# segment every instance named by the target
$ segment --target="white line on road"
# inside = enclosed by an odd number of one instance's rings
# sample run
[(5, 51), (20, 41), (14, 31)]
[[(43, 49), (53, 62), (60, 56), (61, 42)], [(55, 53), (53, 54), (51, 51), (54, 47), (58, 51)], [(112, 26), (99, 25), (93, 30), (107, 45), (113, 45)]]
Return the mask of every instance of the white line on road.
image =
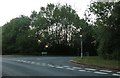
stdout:
[(109, 73), (99, 72), (95, 72), (93, 73), (100, 74), (107, 74)]
[(35, 64), (35, 62), (31, 62), (31, 64)]
[(46, 66), (46, 63), (43, 63), (40, 65), (45, 66)]
[(26, 61), (26, 63), (30, 63), (30, 61)]
[(74, 69), (81, 69), (83, 68), (77, 67), (71, 67)]
[(56, 66), (50, 65), (48, 66), (50, 67), (54, 67)]
[(27, 62), (23, 60), (22, 60), (22, 62)]
[(85, 70), (77, 70), (80, 71), (87, 71)]
[(76, 70), (72, 68), (67, 68), (65, 69), (72, 70)]
[(119, 73), (120, 73), (120, 72), (116, 72)]
[(24, 62), (24, 60), (20, 61), (23, 62)]
[(62, 66), (65, 67), (71, 67), (69, 66)]
[(36, 63), (36, 65), (40, 65), (40, 63)]
[(90, 71), (85, 71), (88, 72), (92, 72)]
[(26, 63), (26, 61), (22, 61), (25, 63)]
[(20, 62), (22, 60), (16, 60)]
[(85, 68), (85, 70), (89, 70), (94, 71), (97, 69), (88, 68)]
[(58, 66), (55, 67), (61, 69), (64, 67)]
[(50, 67), (56, 67), (50, 64), (47, 65)]
[(105, 72), (109, 72), (109, 73), (113, 71), (105, 70), (99, 70)]
[(114, 76), (120, 76), (120, 74), (111, 74)]
[(23, 62), (21, 59), (19, 62)]

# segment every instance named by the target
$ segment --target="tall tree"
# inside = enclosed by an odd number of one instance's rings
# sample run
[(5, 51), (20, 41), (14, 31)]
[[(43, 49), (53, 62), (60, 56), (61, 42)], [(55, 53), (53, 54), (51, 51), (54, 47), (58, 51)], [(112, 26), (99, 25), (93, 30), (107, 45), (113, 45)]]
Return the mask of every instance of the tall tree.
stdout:
[[(30, 19), (34, 20), (34, 22), (32, 22), (32, 26), (34, 27), (35, 25), (36, 33), (38, 33), (38, 39), (39, 39), (43, 42), (45, 42), (45, 44), (48, 44), (52, 46), (55, 44), (57, 45), (62, 44), (66, 45), (66, 46), (68, 45), (70, 40), (71, 40), (73, 34), (76, 30), (72, 28), (77, 27), (77, 29), (80, 25), (79, 21), (80, 21), (79, 17), (75, 11), (75, 10), (72, 9), (71, 6), (65, 5), (61, 6), (60, 4), (56, 5), (52, 4), (48, 4), (47, 7), (42, 7), (40, 11), (36, 16), (36, 17)], [(36, 19), (36, 20), (33, 19), (37, 18)]]
[[(50, 54), (61, 54), (65, 55), (69, 54), (73, 55), (74, 54), (78, 54), (75, 52), (78, 52), (78, 47), (80, 51), (80, 34), (84, 35), (83, 36), (83, 42), (84, 52), (89, 52), (91, 56), (92, 55), (95, 55), (94, 51), (92, 50), (93, 48), (93, 44), (90, 43), (93, 41), (92, 32), (92, 27), (88, 25), (86, 21), (84, 19), (80, 19), (78, 15), (74, 9), (69, 5), (59, 5), (61, 4), (56, 5), (52, 4), (49, 4), (45, 7), (41, 7), (39, 12), (33, 11), (30, 17), (23, 16), (13, 19), (8, 23), (3, 26), (3, 44), (4, 42), (3, 49), (4, 53), (11, 53), (11, 51), (15, 53), (20, 52), (18, 53), (27, 54), (32, 54), (43, 52), (41, 51), (46, 50), (44, 45), (48, 45), (48, 50), (53, 53)], [(81, 29), (82, 27), (82, 31)], [(90, 47), (92, 48), (89, 48)], [(29, 53), (26, 53), (27, 52)]]
[[(117, 39), (117, 42), (119, 42), (120, 39), (119, 36), (118, 31), (119, 33), (119, 26), (118, 22), (119, 16), (119, 10), (118, 10), (120, 3), (120, 2), (115, 2), (117, 3), (111, 2), (93, 2), (90, 7), (89, 9), (90, 11), (91, 12), (96, 15), (96, 22), (94, 23), (95, 25), (94, 29), (96, 34), (97, 34), (96, 37), (96, 39), (98, 47), (98, 51), (99, 55), (105, 58), (110, 59), (119, 59), (118, 57), (119, 51), (119, 47), (118, 49), (119, 43), (117, 43), (116, 42)], [(116, 19), (118, 20), (113, 20)], [(115, 32), (117, 33), (114, 33)]]
[[(3, 42), (2, 40), (3, 45), (2, 50), (3, 48), (3, 54), (7, 52), (9, 53), (10, 52), (16, 52), (19, 50), (17, 50), (20, 46), (21, 48), (20, 44), (19, 47), (17, 47), (19, 46), (15, 43), (18, 42), (17, 40), (20, 36), (21, 38), (21, 35), (25, 35), (26, 31), (30, 30), (29, 29), (30, 21), (29, 17), (23, 16), (24, 15), (21, 16), (11, 20), (10, 22), (5, 24), (2, 28), (2, 36), (3, 34), (2, 38)], [(22, 40), (19, 39), (20, 42)]]

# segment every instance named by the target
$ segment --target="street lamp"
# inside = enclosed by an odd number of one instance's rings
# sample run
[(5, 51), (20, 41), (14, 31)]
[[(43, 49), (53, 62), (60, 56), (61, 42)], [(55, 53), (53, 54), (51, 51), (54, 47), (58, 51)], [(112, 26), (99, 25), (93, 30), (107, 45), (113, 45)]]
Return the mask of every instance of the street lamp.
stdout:
[(42, 56), (43, 54), (46, 55), (47, 55), (47, 52), (48, 45), (45, 45), (45, 50), (46, 52), (42, 52)]
[(48, 48), (48, 45), (45, 45), (45, 48)]
[(42, 40), (38, 40), (38, 43), (42, 42), (40, 41)]
[(81, 59), (83, 59), (83, 48), (82, 39), (82, 35), (80, 35), (81, 41)]

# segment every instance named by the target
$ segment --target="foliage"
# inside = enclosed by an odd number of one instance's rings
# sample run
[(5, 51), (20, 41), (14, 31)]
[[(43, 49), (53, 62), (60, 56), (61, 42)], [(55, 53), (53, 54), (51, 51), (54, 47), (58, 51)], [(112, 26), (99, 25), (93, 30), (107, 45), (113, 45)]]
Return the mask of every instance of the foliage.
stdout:
[[(13, 19), (8, 23), (3, 26), (3, 38), (3, 54), (38, 54), (42, 52), (43, 51), (48, 51), (48, 54), (53, 55), (53, 54), (58, 55), (77, 55), (79, 51), (78, 52), (78, 48), (80, 51), (80, 34), (84, 35), (83, 36), (83, 40), (84, 54), (86, 53), (84, 52), (89, 52), (90, 55), (96, 55), (95, 50), (95, 49), (92, 43), (91, 42), (95, 39), (91, 36), (93, 35), (93, 30), (91, 26), (87, 24), (87, 23), (84, 19), (80, 19), (75, 10), (70, 7), (72, 6), (65, 4), (67, 5), (59, 5), (61, 4), (56, 5), (52, 4), (49, 4), (45, 7), (41, 7), (40, 11), (39, 12), (33, 11), (30, 17), (23, 16)], [(45, 48), (45, 45), (48, 45), (48, 48)]]
[(120, 29), (120, 25), (119, 20), (120, 14), (119, 16), (120, 12), (119, 10), (120, 8), (120, 2), (115, 2), (117, 3), (111, 2), (95, 2), (93, 3), (92, 3), (89, 9), (92, 13), (96, 15), (96, 19), (95, 26), (94, 30), (96, 34), (96, 42), (97, 40), (96, 44), (98, 47), (98, 54), (103, 57), (107, 59), (115, 59), (119, 60), (120, 50), (118, 46), (120, 46), (120, 33), (119, 35)]
[[(25, 37), (26, 34), (27, 36), (26, 31), (27, 32), (29, 28), (30, 20), (28, 17), (22, 15), (22, 16), (11, 20), (9, 23), (5, 24), (2, 28), (2, 38), (3, 42), (2, 40), (3, 44), (2, 48), (3, 50), (3, 55), (5, 52), (9, 54), (12, 54), (8, 52), (13, 52), (14, 53), (18, 51), (22, 49), (23, 48), (20, 49), (20, 47), (23, 47), (23, 46), (18, 44), (19, 42), (23, 42), (23, 38), (25, 40), (28, 40), (26, 39), (27, 37), (28, 36)], [(19, 37), (19, 41), (18, 43), (18, 39)], [(22, 38), (20, 38), (21, 36)]]
[[(84, 47), (84, 50), (90, 52), (90, 50), (91, 48), (91, 52), (93, 48), (94, 47), (90, 48), (88, 48), (88, 46), (92, 46), (93, 45), (92, 43), (91, 45), (92, 39), (91, 35), (92, 36), (91, 32), (92, 30), (85, 21), (86, 20), (80, 19), (79, 18), (79, 17), (76, 12), (76, 11), (71, 8), (71, 6), (65, 5), (61, 6), (60, 4), (56, 5), (52, 4), (48, 4), (47, 7), (41, 7), (41, 9), (38, 13), (34, 11), (32, 13), (31, 18), (32, 22), (32, 26), (34, 29), (37, 36), (37, 39), (41, 41), (40, 44), (41, 45), (46, 46), (44, 45), (49, 45), (49, 48), (51, 48), (49, 51), (51, 51), (52, 52), (57, 50), (57, 52), (62, 50), (63, 48), (64, 52), (66, 47), (67, 50), (66, 51), (70, 51), (69, 49), (72, 48), (76, 49), (77, 51), (77, 48), (80, 48), (80, 43), (77, 42), (80, 42), (80, 38), (79, 35), (82, 34), (83, 34), (84, 38), (83, 41), (84, 39), (83, 43), (86, 43), (83, 45), (89, 45)], [(57, 47), (56, 46), (58, 47), (56, 49), (51, 49), (53, 48)], [(82, 28), (82, 33), (81, 31), (81, 32), (80, 28)], [(91, 39), (91, 40), (87, 40), (87, 38)], [(67, 48), (69, 47), (70, 47), (68, 50)], [(91, 55), (93, 55), (92, 53), (94, 52), (91, 53)], [(87, 30), (89, 29), (90, 31)], [(61, 47), (59, 46), (62, 45)], [(79, 30), (80, 30), (79, 32), (78, 29)], [(62, 47), (63, 45), (64, 47)]]

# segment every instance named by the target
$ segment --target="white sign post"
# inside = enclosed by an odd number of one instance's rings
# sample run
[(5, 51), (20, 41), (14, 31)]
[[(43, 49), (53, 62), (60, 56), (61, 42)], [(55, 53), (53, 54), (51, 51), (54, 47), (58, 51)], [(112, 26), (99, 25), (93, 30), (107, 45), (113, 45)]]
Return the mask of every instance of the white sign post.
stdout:
[(41, 54), (43, 55), (41, 56), (46, 55), (47, 55), (47, 52), (42, 52)]

